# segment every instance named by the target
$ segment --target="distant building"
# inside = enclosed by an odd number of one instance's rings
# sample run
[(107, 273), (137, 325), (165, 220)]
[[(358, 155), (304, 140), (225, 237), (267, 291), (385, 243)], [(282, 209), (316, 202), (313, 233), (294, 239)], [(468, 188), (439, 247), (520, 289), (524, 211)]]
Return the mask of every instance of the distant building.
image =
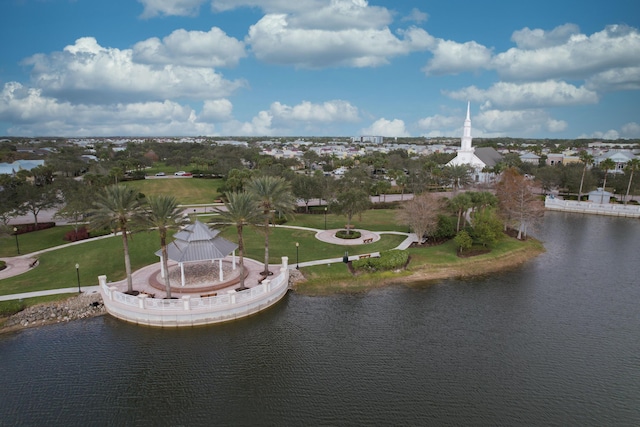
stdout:
[(467, 165), (473, 169), (473, 175), (476, 182), (488, 183), (494, 175), (492, 172), (485, 172), (487, 168), (492, 168), (502, 160), (501, 154), (491, 147), (481, 147), (476, 149), (472, 145), (470, 110), (470, 103), (468, 103), (467, 114), (464, 123), (463, 135), (461, 139), (461, 147), (457, 151), (456, 157), (446, 164), (449, 165)]
[(357, 137), (352, 137), (351, 140), (354, 143), (364, 143), (366, 142), (376, 144), (382, 144), (384, 139), (383, 136), (361, 136)]

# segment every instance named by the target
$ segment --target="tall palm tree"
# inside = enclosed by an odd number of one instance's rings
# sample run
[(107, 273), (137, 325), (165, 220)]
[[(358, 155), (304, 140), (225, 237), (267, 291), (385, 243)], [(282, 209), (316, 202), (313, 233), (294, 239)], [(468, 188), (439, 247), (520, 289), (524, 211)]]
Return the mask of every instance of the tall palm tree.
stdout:
[(632, 183), (634, 172), (640, 168), (640, 159), (636, 158), (634, 158), (627, 162), (627, 163), (625, 167), (630, 173), (630, 175), (624, 203), (626, 206), (629, 195), (630, 190)]
[(265, 241), (264, 270), (262, 274), (266, 276), (270, 275), (269, 268), (269, 239), (270, 229), (269, 224), (275, 220), (275, 212), (277, 211), (285, 215), (289, 215), (294, 210), (296, 205), (290, 184), (281, 177), (265, 176), (260, 176), (252, 179), (247, 185), (247, 191), (254, 196), (262, 212), (263, 218)]
[(166, 290), (166, 297), (171, 299), (171, 291), (168, 268), (167, 233), (169, 229), (174, 228), (182, 222), (182, 212), (175, 197), (168, 195), (148, 196), (147, 203), (146, 222), (152, 227), (157, 228), (159, 232), (162, 255), (162, 266), (163, 274)]
[(463, 217), (467, 210), (471, 208), (473, 204), (471, 197), (468, 193), (461, 193), (450, 199), (450, 206), (452, 210), (456, 213), (457, 219), (456, 232), (460, 232), (460, 224)]
[(133, 287), (131, 273), (131, 265), (129, 253), (128, 236), (132, 224), (141, 221), (143, 217), (143, 211), (140, 202), (137, 197), (137, 192), (132, 188), (122, 185), (112, 185), (103, 189), (96, 197), (95, 206), (91, 220), (91, 227), (100, 229), (107, 227), (115, 232), (121, 231), (127, 280), (128, 293), (133, 293)]
[(233, 192), (225, 194), (227, 200), (224, 204), (224, 209), (216, 207), (215, 211), (219, 214), (222, 221), (230, 224), (236, 227), (238, 238), (238, 246), (240, 270), (240, 286), (237, 290), (242, 290), (247, 289), (244, 284), (244, 255), (243, 228), (246, 226), (255, 225), (261, 222), (262, 218), (262, 214), (254, 195), (247, 192)]
[(606, 186), (607, 178), (609, 171), (609, 170), (613, 170), (615, 167), (615, 163), (612, 159), (608, 158), (604, 160), (599, 165), (600, 169), (604, 171), (604, 175), (603, 186), (601, 195), (601, 199), (600, 203), (602, 204), (603, 203), (604, 191), (606, 191)]
[(594, 158), (592, 155), (585, 151), (581, 151), (579, 157), (581, 162), (585, 163), (584, 164), (581, 181), (580, 184), (578, 197), (578, 201), (581, 201), (582, 192), (584, 180), (587, 168), (594, 163)]

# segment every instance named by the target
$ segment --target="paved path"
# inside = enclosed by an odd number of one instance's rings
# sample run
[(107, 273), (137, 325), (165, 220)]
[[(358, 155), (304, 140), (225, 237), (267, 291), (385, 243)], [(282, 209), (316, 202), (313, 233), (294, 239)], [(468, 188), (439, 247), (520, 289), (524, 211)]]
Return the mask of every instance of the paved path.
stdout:
[[(386, 232), (375, 232), (359, 229), (361, 236), (357, 239), (342, 239), (335, 237), (336, 230), (322, 230), (304, 227), (280, 225), (276, 227), (297, 229), (315, 232), (315, 237), (319, 240), (327, 243), (345, 246), (354, 245), (362, 245), (366, 239), (372, 239), (371, 243), (380, 240), (380, 234), (391, 234), (408, 236), (396, 249), (405, 249), (418, 239), (414, 233), (406, 233), (390, 231)], [(0, 258), (7, 263), (7, 268), (0, 272), (0, 280), (22, 274), (35, 267), (33, 263), (37, 260), (37, 255), (75, 245), (85, 243), (99, 239), (115, 237), (111, 234), (92, 239), (84, 240), (46, 249), (32, 253), (10, 258)], [(0, 301), (3, 301), (66, 293), (76, 293), (78, 288), (64, 288), (0, 296)], [(135, 271), (132, 275), (136, 289), (144, 290), (149, 281), (149, 276), (158, 272), (159, 266), (155, 263)], [(296, 264), (290, 262), (289, 268), (303, 267), (317, 265), (323, 265), (343, 262), (343, 257), (309, 261)], [(251, 274), (258, 274), (263, 268), (263, 263), (244, 257), (247, 262), (245, 266)], [(82, 287), (82, 292), (97, 292), (98, 286)], [(349, 260), (357, 260), (360, 255), (348, 256)], [(379, 252), (370, 252), (370, 256), (379, 256)], [(126, 284), (126, 279), (114, 284)], [(273, 265), (272, 269), (278, 267)]]

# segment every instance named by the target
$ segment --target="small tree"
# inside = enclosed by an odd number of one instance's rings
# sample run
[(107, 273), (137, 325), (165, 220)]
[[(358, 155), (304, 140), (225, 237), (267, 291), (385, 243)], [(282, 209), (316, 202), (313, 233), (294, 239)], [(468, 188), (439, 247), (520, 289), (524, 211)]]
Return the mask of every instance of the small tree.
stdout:
[(602, 204), (603, 203), (604, 191), (606, 191), (606, 187), (607, 179), (609, 171), (614, 169), (615, 167), (615, 163), (612, 159), (608, 158), (601, 162), (599, 166), (600, 168), (604, 173), (603, 185), (602, 190), (600, 203)]
[(424, 193), (417, 195), (411, 200), (404, 202), (396, 215), (399, 222), (409, 225), (418, 238), (418, 244), (423, 244), (423, 237), (433, 234), (436, 230), (438, 226), (438, 216), (444, 206), (442, 200), (432, 193)]
[(581, 180), (580, 182), (580, 186), (578, 194), (578, 201), (581, 201), (582, 191), (586, 172), (588, 167), (594, 163), (594, 159), (593, 156), (585, 151), (581, 151), (579, 157), (580, 157), (580, 161), (584, 163)]
[(368, 192), (358, 187), (344, 189), (337, 196), (335, 200), (330, 203), (330, 208), (334, 213), (345, 215), (347, 218), (347, 234), (350, 234), (351, 224), (353, 216), (366, 211), (370, 206), (370, 200)]
[(475, 216), (472, 231), (472, 237), (474, 241), (486, 247), (495, 243), (499, 240), (502, 234), (503, 225), (495, 213), (492, 209), (488, 209)]
[(625, 169), (630, 172), (628, 184), (626, 192), (624, 204), (625, 204), (626, 206), (629, 195), (633, 179), (634, 173), (634, 172), (640, 168), (640, 159), (634, 158), (633, 158), (626, 164)]
[(467, 231), (463, 230), (458, 232), (454, 239), (458, 252), (461, 253), (465, 250), (472, 248), (473, 241), (471, 237)]

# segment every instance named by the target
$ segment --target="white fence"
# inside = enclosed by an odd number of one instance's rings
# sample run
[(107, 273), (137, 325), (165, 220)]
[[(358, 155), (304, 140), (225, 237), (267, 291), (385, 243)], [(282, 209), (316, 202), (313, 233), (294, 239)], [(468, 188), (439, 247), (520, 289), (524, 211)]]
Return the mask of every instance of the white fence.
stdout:
[(640, 218), (640, 206), (634, 205), (602, 204), (591, 202), (583, 202), (558, 199), (547, 196), (545, 200), (545, 208), (558, 211), (604, 215)]
[(229, 290), (226, 294), (209, 297), (200, 297), (184, 296), (180, 299), (154, 299), (145, 294), (133, 296), (120, 292), (114, 287), (108, 286), (106, 276), (99, 276), (99, 286), (107, 312), (115, 317), (132, 323), (162, 327), (178, 327), (204, 325), (234, 320), (254, 314), (269, 307), (277, 302), (285, 296), (288, 289), (288, 271), (286, 257), (283, 257), (283, 265), (279, 274), (270, 280), (266, 279), (259, 285), (243, 291)]

